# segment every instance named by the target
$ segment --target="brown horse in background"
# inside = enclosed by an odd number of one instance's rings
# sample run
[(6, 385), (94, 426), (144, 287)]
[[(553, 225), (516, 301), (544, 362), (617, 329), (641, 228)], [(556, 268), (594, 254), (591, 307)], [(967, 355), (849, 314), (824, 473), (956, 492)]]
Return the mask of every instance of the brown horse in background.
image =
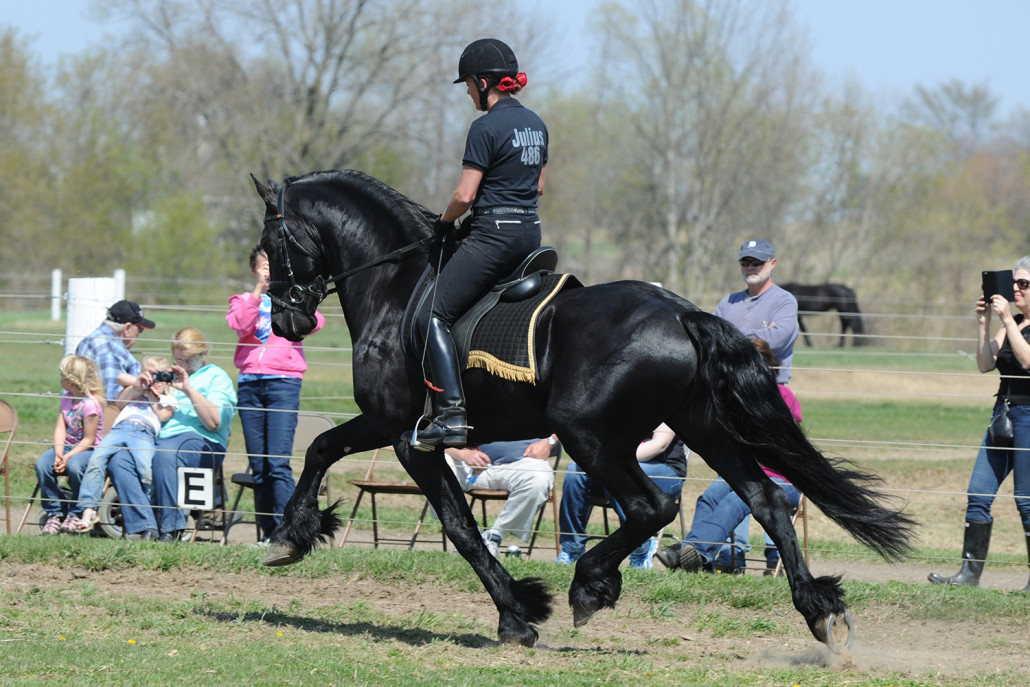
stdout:
[(831, 310), (837, 310), (840, 319), (841, 331), (838, 347), (844, 347), (846, 334), (850, 328), (854, 347), (865, 345), (866, 341), (862, 337), (864, 330), (863, 323), (855, 292), (844, 284), (830, 283), (808, 285), (793, 283), (779, 285), (797, 298), (799, 314), (798, 321), (806, 345), (812, 345), (802, 318), (802, 314), (822, 313)]

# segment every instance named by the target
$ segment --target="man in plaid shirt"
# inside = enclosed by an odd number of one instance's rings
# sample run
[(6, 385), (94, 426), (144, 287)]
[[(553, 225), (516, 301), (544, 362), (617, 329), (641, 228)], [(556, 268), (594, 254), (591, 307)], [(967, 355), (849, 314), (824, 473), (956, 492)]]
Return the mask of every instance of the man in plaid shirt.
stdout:
[(143, 329), (153, 329), (156, 323), (144, 317), (140, 305), (131, 301), (121, 300), (112, 305), (108, 310), (106, 319), (101, 325), (78, 344), (75, 354), (95, 360), (105, 385), (105, 390), (108, 406), (105, 412), (105, 427), (111, 427), (107, 415), (118, 411), (113, 402), (122, 388), (132, 385), (141, 368), (140, 364), (128, 350), (134, 345)]

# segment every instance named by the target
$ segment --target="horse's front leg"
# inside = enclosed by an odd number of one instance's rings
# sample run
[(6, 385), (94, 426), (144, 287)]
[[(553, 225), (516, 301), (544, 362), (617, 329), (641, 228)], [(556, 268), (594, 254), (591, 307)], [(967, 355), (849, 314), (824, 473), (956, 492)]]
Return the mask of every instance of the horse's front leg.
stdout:
[(288, 502), (281, 522), (272, 535), (270, 548), (262, 563), (269, 566), (287, 565), (300, 560), (318, 544), (330, 540), (341, 523), (335, 512), (339, 500), (323, 511), (318, 506), (318, 491), (325, 475), (331, 465), (346, 455), (379, 448), (390, 443), (371, 428), (363, 416), (359, 416), (319, 435), (307, 449), (302, 473)]
[(498, 636), (501, 642), (533, 647), (538, 639), (538, 633), (534, 625), (544, 622), (550, 616), (552, 598), (541, 579), (533, 577), (515, 581), (505, 568), (487, 549), (463, 491), (445, 459), (441, 447), (432, 453), (414, 453), (406, 443), (396, 446), (398, 457), (405, 468), (421, 489), (438, 514), (445, 533), (457, 550), (470, 564), (494, 602), (499, 614)]

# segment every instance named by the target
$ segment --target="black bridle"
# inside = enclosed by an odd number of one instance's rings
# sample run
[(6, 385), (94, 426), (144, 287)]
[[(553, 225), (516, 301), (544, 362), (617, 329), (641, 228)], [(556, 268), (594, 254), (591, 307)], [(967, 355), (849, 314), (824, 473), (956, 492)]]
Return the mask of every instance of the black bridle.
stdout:
[[(277, 252), (284, 262), (289, 282), (270, 281), (269, 297), (272, 303), (283, 309), (309, 314), (298, 307), (307, 297), (315, 298), (316, 307), (329, 295), (338, 291), (338, 283), (364, 270), (399, 258), (433, 241), (437, 237), (429, 236), (327, 279), (318, 274), (312, 283), (303, 286), (298, 284), (293, 272), (288, 249), (290, 244), (306, 256), (317, 261), (321, 256), (309, 250), (294, 237), (286, 225), (284, 214), (284, 194), (289, 182), (279, 188), (277, 198), (277, 211), (275, 215), (266, 215), (264, 219), (265, 223), (276, 219), (278, 225)], [(274, 296), (271, 292), (271, 287), (286, 287), (288, 301)], [(333, 284), (332, 288), (328, 288), (327, 284)]]

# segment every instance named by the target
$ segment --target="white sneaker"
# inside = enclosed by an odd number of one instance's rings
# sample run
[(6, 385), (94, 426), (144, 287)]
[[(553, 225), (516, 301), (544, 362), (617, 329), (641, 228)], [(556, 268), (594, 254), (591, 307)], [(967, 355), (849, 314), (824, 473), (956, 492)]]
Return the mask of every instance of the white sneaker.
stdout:
[(499, 557), (500, 546), (502, 539), (502, 535), (496, 531), (491, 529), (489, 529), (483, 532), (482, 537), (489, 551), (495, 558)]
[(630, 567), (644, 569), (653, 569), (653, 558), (657, 552), (658, 546), (658, 540), (652, 537), (649, 541), (647, 550), (644, 556), (639, 559), (633, 556), (630, 557)]

